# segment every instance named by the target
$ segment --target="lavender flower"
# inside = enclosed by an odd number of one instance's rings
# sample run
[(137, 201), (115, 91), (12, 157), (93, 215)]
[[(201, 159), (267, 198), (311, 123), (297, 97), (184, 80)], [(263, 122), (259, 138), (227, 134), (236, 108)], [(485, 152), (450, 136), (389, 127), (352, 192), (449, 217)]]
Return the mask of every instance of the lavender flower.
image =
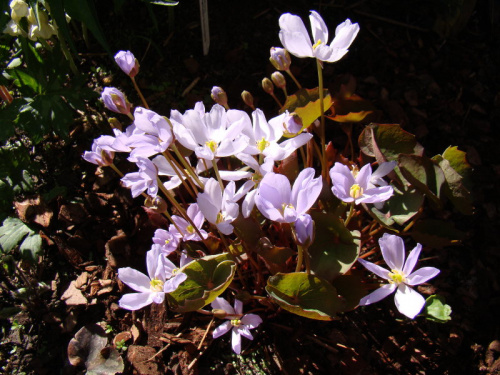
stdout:
[(194, 241), (201, 241), (208, 237), (208, 233), (204, 230), (202, 228), (205, 218), (198, 205), (195, 203), (190, 205), (186, 211), (186, 213), (195, 225), (199, 231), (202, 236), (201, 239), (194, 227), (186, 220), (179, 216), (173, 214), (172, 219), (177, 226), (181, 231), (180, 233), (172, 223), (169, 227), (169, 232), (171, 233), (180, 239), (187, 241), (191, 240)]
[(291, 223), (296, 221), (299, 216), (307, 213), (318, 197), (322, 188), (322, 182), (321, 178), (314, 178), (314, 168), (306, 168), (298, 175), (292, 189), (288, 178), (281, 174), (267, 173), (260, 183), (258, 193), (255, 199), (255, 203), (262, 214), (267, 218), (271, 220), (283, 223)]
[(83, 159), (91, 163), (101, 166), (108, 166), (112, 164), (114, 156), (114, 152), (106, 150), (100, 145), (99, 141), (101, 136), (93, 141), (91, 148), (91, 151), (85, 151), (83, 155), (82, 154)]
[(334, 39), (327, 45), (329, 37), (328, 29), (321, 16), (316, 11), (311, 11), (310, 18), (314, 46), (312, 43), (308, 32), (303, 22), (300, 17), (287, 13), (283, 14), (279, 20), (280, 29), (279, 37), (284, 47), (292, 54), (298, 57), (311, 57), (316, 58), (321, 61), (334, 62), (340, 60), (348, 51), (348, 49), (359, 31), (359, 24), (353, 23), (348, 19), (336, 27)]
[(119, 51), (114, 57), (116, 62), (125, 74), (126, 74), (132, 78), (136, 76), (139, 70), (139, 63), (133, 54), (129, 51)]
[(359, 305), (368, 305), (379, 301), (396, 291), (395, 298), (396, 308), (403, 314), (412, 319), (421, 311), (425, 303), (425, 299), (417, 292), (410, 287), (421, 284), (436, 276), (441, 271), (433, 267), (424, 267), (412, 272), (416, 264), (422, 248), (421, 244), (418, 244), (410, 253), (405, 262), (405, 247), (402, 238), (395, 235), (391, 235), (386, 233), (379, 239), (379, 243), (384, 260), (391, 270), (391, 272), (373, 263), (358, 258), (358, 261), (366, 268), (380, 277), (386, 279), (389, 283), (384, 285), (361, 299)]
[(241, 335), (252, 341), (253, 337), (249, 330), (256, 328), (262, 323), (262, 319), (257, 314), (247, 314), (243, 315), (243, 303), (236, 299), (234, 303), (234, 309), (224, 298), (218, 297), (211, 304), (213, 310), (221, 310), (226, 313), (225, 319), (229, 320), (227, 321), (216, 328), (213, 332), (213, 339), (217, 338), (232, 330), (232, 348), (235, 353), (239, 355), (241, 352)]
[(138, 157), (136, 163), (139, 168), (139, 171), (126, 174), (121, 180), (125, 186), (131, 189), (132, 196), (135, 198), (136, 197), (146, 190), (148, 195), (155, 197), (158, 192), (157, 171), (156, 167), (148, 158)]
[(161, 251), (166, 257), (176, 250), (179, 244), (179, 238), (170, 232), (166, 230), (162, 229), (157, 229), (154, 234), (153, 239), (153, 243), (159, 245)]
[(298, 244), (307, 247), (311, 245), (314, 239), (314, 222), (309, 214), (305, 214), (298, 217), (295, 223), (295, 228), (297, 240)]
[(158, 304), (164, 303), (165, 293), (172, 293), (187, 278), (186, 274), (178, 272), (176, 266), (162, 254), (159, 246), (153, 245), (152, 250), (148, 251), (146, 256), (148, 276), (130, 267), (120, 268), (118, 271), (118, 277), (120, 280), (138, 293), (133, 293), (125, 294), (119, 301), (119, 307), (130, 310), (137, 310), (154, 302)]
[(358, 171), (356, 167), (351, 171), (347, 166), (337, 162), (330, 171), (330, 176), (333, 184), (332, 191), (337, 198), (345, 202), (354, 202), (355, 204), (364, 203), (373, 203), (387, 201), (393, 194), (393, 189), (391, 186), (375, 187), (370, 183), (372, 176), (372, 170), (369, 164), (365, 165)]
[(278, 47), (272, 47), (270, 50), (270, 61), (274, 67), (278, 70), (284, 71), (288, 71), (290, 68), (291, 62), (291, 58), (289, 54), (285, 49)]

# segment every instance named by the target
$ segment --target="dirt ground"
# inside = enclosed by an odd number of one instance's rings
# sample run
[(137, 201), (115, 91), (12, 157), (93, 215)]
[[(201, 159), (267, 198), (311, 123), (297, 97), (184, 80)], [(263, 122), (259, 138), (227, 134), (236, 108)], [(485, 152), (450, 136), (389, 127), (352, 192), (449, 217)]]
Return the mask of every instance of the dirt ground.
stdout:
[[(118, 308), (117, 302), (124, 287), (116, 282), (116, 268), (142, 263), (157, 223), (151, 223), (139, 200), (133, 200), (112, 170), (98, 170), (79, 156), (90, 147), (93, 138), (110, 131), (103, 116), (108, 114), (95, 103), (89, 103), (89, 112), (77, 121), (69, 141), (52, 139), (44, 160), (45, 190), (56, 185), (66, 187), (67, 194), (46, 203), (53, 216), (48, 226), (39, 226), (47, 245), (44, 264), (36, 275), (50, 286), (50, 291), (40, 295), (18, 318), (25, 330), (13, 330), (2, 340), (0, 361), (6, 372), (34, 374), (77, 373), (81, 370), (68, 366), (67, 345), (80, 327), (102, 321), (112, 329), (111, 338), (124, 331), (132, 331), (123, 352), (127, 374), (500, 374), (500, 276), (499, 220), (500, 140), (499, 10), (492, 1), (478, 1), (470, 12), (462, 5), (458, 18), (446, 17), (443, 6), (454, 2), (343, 1), (314, 4), (304, 1), (287, 2), (282, 0), (242, 2), (210, 0), (210, 53), (203, 57), (198, 1), (182, 1), (176, 8), (153, 7), (158, 25), (156, 30), (144, 2), (130, 1), (117, 13), (111, 4), (96, 4), (113, 49), (131, 49), (142, 64), (138, 79), (153, 110), (168, 116), (170, 109), (187, 110), (200, 100), (211, 106), (210, 89), (216, 84), (227, 91), (231, 108), (247, 109), (240, 98), (242, 89), (254, 94), (256, 105), (271, 114), (276, 110), (272, 99), (261, 90), (260, 81), (274, 71), (268, 60), (270, 46), (280, 46), (278, 18), (285, 11), (307, 17), (309, 9), (319, 10), (331, 29), (348, 17), (362, 28), (345, 59), (324, 67), (325, 82), (332, 91), (352, 77), (356, 83), (356, 93), (375, 104), (379, 123), (399, 123), (425, 147), (427, 157), (439, 154), (452, 144), (467, 152), (473, 171), (475, 215), (466, 217), (449, 208), (440, 215), (465, 234), (465, 240), (456, 246), (427, 250), (434, 266), (441, 269), (441, 274), (433, 280), (431, 288), (419, 288), (423, 294), (440, 293), (453, 310), (451, 321), (443, 325), (420, 318), (410, 322), (397, 312), (391, 299), (350, 312), (331, 322), (311, 321), (283, 312), (267, 317), (255, 333), (255, 340), (244, 342), (245, 357), (232, 355), (228, 338), (213, 341), (209, 336), (199, 351), (197, 347), (210, 319), (193, 313), (179, 317), (158, 305), (132, 313)], [(121, 87), (136, 104), (132, 86), (107, 55), (95, 44), (83, 56), (85, 66), (105, 66), (104, 73), (93, 84), (97, 90), (106, 84)], [(293, 71), (304, 87), (315, 87), (317, 78), (313, 60), (293, 58)], [(134, 169), (122, 158), (118, 166), (124, 171)], [(71, 305), (60, 299), (66, 291), (74, 299)], [(336, 142), (339, 131), (332, 127), (327, 134)], [(78, 290), (68, 288), (73, 280)]]

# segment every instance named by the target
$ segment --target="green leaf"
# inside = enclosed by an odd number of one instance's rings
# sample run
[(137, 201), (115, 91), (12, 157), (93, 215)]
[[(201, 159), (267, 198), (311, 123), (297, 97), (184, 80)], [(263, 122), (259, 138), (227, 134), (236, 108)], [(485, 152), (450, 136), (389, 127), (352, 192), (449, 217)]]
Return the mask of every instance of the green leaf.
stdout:
[(398, 124), (379, 124), (373, 123), (365, 127), (360, 135), (358, 140), (362, 152), (368, 156), (375, 157), (379, 164), (386, 161), (392, 161), (398, 159), (399, 154), (406, 154), (423, 155), (423, 148), (416, 140), (415, 136), (405, 131)]
[(472, 172), (472, 167), (468, 162), (466, 157), (466, 153), (458, 149), (457, 146), (450, 146), (443, 152), (442, 157), (449, 161), (450, 165), (463, 179), (463, 183), (465, 187), (469, 190), (471, 190), (472, 186), (471, 176)]
[(10, 218), (5, 219), (0, 229), (0, 244), (1, 250), (5, 253), (9, 252), (21, 242), (26, 235), (30, 234), (30, 235), (35, 233), (20, 220), (16, 218)]
[(42, 237), (38, 234), (32, 234), (30, 233), (24, 240), (21, 245), (19, 250), (22, 258), (31, 263), (34, 264), (36, 263), (38, 256), (41, 252), (42, 248)]
[(437, 295), (431, 295), (426, 299), (426, 303), (424, 309), (425, 318), (434, 322), (445, 323), (451, 319), (452, 308), (449, 305), (445, 304), (445, 300), (443, 296)]
[(473, 215), (473, 206), (469, 190), (464, 185), (462, 176), (458, 173), (452, 167), (449, 161), (438, 155), (437, 155), (432, 159), (439, 164), (444, 174), (446, 182), (444, 192), (456, 208), (462, 213), (466, 215)]
[[(310, 126), (315, 120), (321, 116), (319, 96), (319, 88), (312, 89), (300, 89), (295, 94), (288, 96), (284, 105), (279, 112), (282, 113), (287, 109), (290, 113), (294, 113), (300, 117), (302, 121), (302, 130)], [(329, 109), (332, 104), (332, 100), (328, 90), (324, 90), (324, 95), (323, 102), (325, 111)]]
[(334, 319), (336, 314), (342, 309), (342, 301), (338, 296), (337, 291), (330, 283), (314, 275), (309, 275), (303, 272), (297, 272), (285, 274), (280, 273), (269, 278), (267, 283), (266, 290), (272, 299), (282, 308), (294, 314), (312, 319), (329, 321)]
[(398, 165), (404, 177), (417, 189), (428, 197), (435, 207), (439, 209), (442, 207), (442, 203), (440, 199), (441, 193), (441, 189), (445, 181), (445, 177), (441, 168), (430, 159), (424, 156), (400, 154), (398, 160)]
[(352, 266), (358, 257), (360, 249), (360, 233), (357, 231), (349, 231), (344, 225), (337, 215), (330, 213), (311, 212), (311, 216), (315, 223), (315, 238), (313, 243), (308, 250), (311, 257), (311, 268), (314, 273), (323, 278), (330, 281), (339, 275), (347, 272)]
[(195, 311), (210, 303), (223, 292), (230, 284), (234, 276), (236, 265), (231, 259), (230, 255), (226, 253), (224, 254), (206, 256), (202, 258), (195, 260), (180, 269), (180, 272), (184, 272), (188, 277), (175, 291), (167, 295), (168, 302), (172, 309), (178, 312), (182, 312)]
[(465, 238), (465, 234), (455, 228), (453, 222), (434, 219), (425, 219), (417, 222), (412, 229), (411, 236), (418, 242), (433, 248), (442, 248), (446, 246), (456, 245)]
[(355, 94), (353, 94), (333, 99), (332, 106), (332, 111), (334, 112), (334, 116), (326, 116), (330, 119), (334, 121), (343, 123), (346, 122), (361, 122), (368, 115), (372, 113), (375, 109), (372, 103), (366, 100)]
[(388, 206), (390, 218), (399, 225), (403, 225), (414, 216), (416, 215), (423, 204), (424, 197), (421, 193), (414, 189), (408, 188), (404, 190), (393, 185), (394, 195), (388, 200)]

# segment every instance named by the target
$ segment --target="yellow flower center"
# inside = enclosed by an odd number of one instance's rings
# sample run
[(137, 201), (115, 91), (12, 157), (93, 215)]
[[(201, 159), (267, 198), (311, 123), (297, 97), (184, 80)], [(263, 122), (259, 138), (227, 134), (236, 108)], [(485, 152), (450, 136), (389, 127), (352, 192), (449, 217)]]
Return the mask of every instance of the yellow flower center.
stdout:
[(389, 281), (390, 283), (399, 284), (403, 283), (406, 281), (406, 277), (405, 275), (402, 271), (393, 269), (388, 275), (390, 279)]
[(317, 47), (323, 43), (320, 39), (313, 45), (313, 50), (317, 48)]
[(192, 234), (195, 231), (193, 226), (192, 225), (188, 225), (186, 228), (187, 231)]
[(168, 245), (170, 242), (171, 241), (167, 239), (166, 241), (165, 239), (165, 245)]
[(267, 142), (263, 136), (262, 139), (259, 141), (257, 141), (257, 147), (259, 151), (259, 152), (263, 152), (270, 144), (268, 141)]
[(216, 222), (216, 224), (218, 224), (224, 221), (225, 217), (224, 216), (220, 211), (217, 215)]
[(294, 206), (293, 205), (289, 203), (290, 204), (282, 204), (282, 209), (284, 212), (286, 208), (294, 209)]
[(205, 143), (213, 153), (215, 153), (217, 149), (217, 144), (214, 140), (210, 140)]
[(255, 182), (257, 184), (262, 180), (263, 176), (257, 172), (253, 174), (251, 178), (253, 182)]
[(231, 325), (235, 327), (237, 327), (241, 324), (241, 320), (239, 319), (232, 319), (231, 321)]
[(178, 274), (180, 270), (178, 268), (174, 268), (176, 269), (173, 269), (171, 273), (171, 277), (172, 277)]
[(160, 280), (155, 278), (150, 281), (150, 290), (155, 292), (159, 292), (163, 291), (164, 283), (164, 282)]
[(356, 199), (360, 198), (363, 194), (363, 188), (362, 188), (357, 184), (355, 184), (351, 186), (350, 191), (350, 196), (355, 199)]

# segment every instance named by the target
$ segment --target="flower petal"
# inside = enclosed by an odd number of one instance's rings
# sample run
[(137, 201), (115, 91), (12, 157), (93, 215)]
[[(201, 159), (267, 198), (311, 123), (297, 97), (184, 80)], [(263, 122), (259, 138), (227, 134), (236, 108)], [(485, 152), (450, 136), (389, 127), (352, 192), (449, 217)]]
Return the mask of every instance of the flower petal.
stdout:
[(410, 274), (407, 278), (407, 284), (410, 285), (418, 285), (423, 283), (438, 275), (440, 272), (440, 270), (436, 268), (432, 267), (423, 267)]
[(300, 17), (289, 13), (285, 13), (280, 17), (279, 22), (280, 28), (279, 37), (284, 47), (292, 54), (298, 57), (313, 57), (312, 44), (307, 30), (303, 22)]
[(235, 299), (234, 304), (234, 309), (236, 313), (236, 314), (240, 315), (243, 314), (243, 302), (237, 299)]
[(228, 301), (221, 297), (217, 297), (211, 304), (212, 309), (216, 309), (225, 311), (226, 313), (231, 315), (235, 315), (236, 313), (232, 306), (230, 305)]
[(417, 262), (422, 248), (422, 244), (417, 244), (413, 250), (411, 251), (406, 260), (403, 268), (403, 272), (406, 276), (407, 275), (411, 274)]
[(368, 305), (379, 301), (386, 297), (392, 293), (393, 293), (396, 288), (396, 284), (385, 284), (371, 293), (361, 299), (359, 303), (360, 306)]
[(244, 337), (250, 340), (253, 340), (253, 337), (249, 330), (245, 325), (242, 325), (237, 328), (237, 329), (240, 334)]
[(187, 279), (187, 275), (184, 273), (179, 273), (173, 277), (165, 282), (164, 287), (164, 292), (166, 293), (170, 293), (176, 290), (182, 282), (183, 282)]
[(382, 253), (383, 257), (385, 261), (391, 270), (402, 270), (403, 268), (405, 257), (405, 248), (404, 243), (402, 238), (395, 235), (391, 235), (386, 233), (379, 239), (379, 243)]
[(387, 280), (389, 279), (389, 271), (373, 263), (360, 258), (358, 258), (358, 262), (359, 262), (366, 268), (370, 271), (378, 276)]
[(262, 323), (262, 319), (259, 315), (253, 314), (247, 314), (243, 316), (241, 320), (241, 323), (248, 327), (249, 329), (253, 329), (260, 325)]
[(323, 41), (321, 42), (327, 44), (329, 36), (328, 29), (322, 17), (315, 11), (311, 11), (309, 18), (310, 20), (313, 39), (314, 42)]
[(241, 336), (239, 331), (235, 329), (233, 329), (232, 332), (232, 348), (235, 353), (239, 355), (241, 352)]
[(153, 293), (146, 292), (144, 293), (131, 293), (123, 295), (119, 301), (119, 306), (124, 309), (133, 310), (131, 311), (137, 310), (152, 303), (153, 301)]
[(232, 326), (230, 321), (227, 321), (215, 328), (212, 334), (214, 339), (219, 337), (225, 334), (226, 333), (230, 330), (231, 330)]
[(150, 278), (144, 274), (134, 269), (129, 267), (128, 267), (118, 269), (118, 278), (125, 284), (134, 290), (140, 292), (150, 292)]
[(417, 292), (411, 288), (404, 284), (400, 284), (396, 292), (395, 297), (395, 302), (396, 306), (401, 313), (412, 319), (421, 311), (425, 303), (425, 299)]

